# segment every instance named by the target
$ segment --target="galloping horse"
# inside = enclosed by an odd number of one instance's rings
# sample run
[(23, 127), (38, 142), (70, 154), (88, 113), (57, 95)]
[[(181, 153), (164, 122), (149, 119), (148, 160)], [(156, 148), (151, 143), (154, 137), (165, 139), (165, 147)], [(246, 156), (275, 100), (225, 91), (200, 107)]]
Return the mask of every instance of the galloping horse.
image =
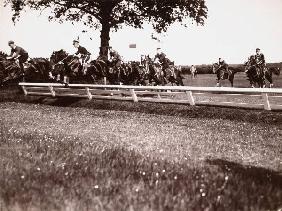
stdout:
[[(50, 58), (50, 61), (52, 65), (52, 69), (51, 74), (55, 78), (54, 74), (58, 74), (57, 75), (57, 80), (61, 82), (64, 77), (68, 77), (71, 82), (75, 81), (80, 82), (84, 81), (84, 74), (83, 67), (80, 62), (78, 57), (73, 55), (70, 55), (67, 53), (62, 49), (61, 50), (53, 52)], [(64, 82), (66, 82), (65, 79)]]
[(274, 67), (272, 67), (268, 68), (267, 66), (265, 73), (265, 77), (267, 80), (268, 82), (269, 80), (269, 87), (271, 88), (274, 86), (273, 81), (273, 77), (272, 79), (273, 74), (277, 75), (278, 77), (280, 74), (280, 68)]
[(99, 58), (98, 58), (95, 60), (91, 61), (89, 66), (87, 67), (85, 72), (86, 80), (89, 82), (94, 82), (94, 83), (102, 79), (107, 76), (108, 68), (108, 67), (107, 63), (103, 60)]
[(19, 65), (14, 61), (16, 60), (9, 60), (5, 58), (8, 56), (8, 55), (3, 52), (0, 52), (0, 85), (11, 82), (18, 82), (22, 80), (23, 76), (23, 74), (21, 70)]
[(171, 83), (172, 85), (176, 84), (178, 86), (184, 86), (183, 82), (183, 78), (185, 78), (181, 75), (181, 71), (180, 68), (178, 68), (174, 66), (170, 65), (168, 69), (167, 67), (164, 71), (165, 79), (167, 83)]
[(154, 86), (160, 85), (164, 86), (166, 82), (165, 75), (160, 64), (150, 63), (149, 64), (149, 70), (148, 74), (149, 84), (151, 84), (156, 85)]
[(51, 76), (50, 78), (51, 63), (45, 58), (32, 58), (31, 61), (26, 64), (25, 69), (25, 73), (24, 77), (26, 82), (53, 82), (54, 80)]
[(7, 60), (6, 57), (7, 55), (4, 53), (0, 53), (0, 65), (1, 79), (0, 83), (17, 82), (21, 81), (24, 76), (24, 80), (28, 82), (43, 82), (50, 81), (49, 75), (49, 71), (51, 68), (50, 62), (47, 59), (43, 58), (34, 58), (24, 64), (24, 74), (21, 70), (19, 66), (15, 61), (16, 60)]
[(134, 62), (132, 63), (131, 64), (132, 72), (132, 76), (134, 80), (133, 81), (133, 85), (146, 85), (146, 70), (145, 66), (138, 64), (140, 63)]
[(217, 75), (217, 86), (221, 86), (220, 83), (221, 80), (225, 80), (228, 79), (230, 81), (231, 85), (231, 87), (233, 87), (234, 77), (235, 73), (237, 73), (236, 69), (231, 67), (227, 67), (229, 68), (225, 71), (223, 69), (219, 69), (219, 65), (216, 63), (215, 62), (212, 66), (212, 69), (213, 73)]

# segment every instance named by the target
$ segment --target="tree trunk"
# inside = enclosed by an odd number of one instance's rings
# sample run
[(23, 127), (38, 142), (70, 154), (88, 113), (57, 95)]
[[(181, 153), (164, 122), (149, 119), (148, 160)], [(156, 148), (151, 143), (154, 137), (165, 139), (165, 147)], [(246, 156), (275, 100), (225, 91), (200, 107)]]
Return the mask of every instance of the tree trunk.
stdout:
[(106, 59), (107, 61), (108, 57), (109, 42), (110, 38), (110, 26), (108, 22), (106, 20), (103, 24), (102, 22), (101, 36), (100, 34), (101, 41), (100, 48), (100, 52), (99, 54), (102, 59)]

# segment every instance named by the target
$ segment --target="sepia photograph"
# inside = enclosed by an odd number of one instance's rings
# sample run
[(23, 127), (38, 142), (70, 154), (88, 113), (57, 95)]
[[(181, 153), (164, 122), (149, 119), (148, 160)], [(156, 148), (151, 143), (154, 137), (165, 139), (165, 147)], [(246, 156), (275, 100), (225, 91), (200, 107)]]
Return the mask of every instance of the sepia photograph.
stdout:
[(282, 73), (282, 0), (0, 0), (0, 211), (282, 211)]

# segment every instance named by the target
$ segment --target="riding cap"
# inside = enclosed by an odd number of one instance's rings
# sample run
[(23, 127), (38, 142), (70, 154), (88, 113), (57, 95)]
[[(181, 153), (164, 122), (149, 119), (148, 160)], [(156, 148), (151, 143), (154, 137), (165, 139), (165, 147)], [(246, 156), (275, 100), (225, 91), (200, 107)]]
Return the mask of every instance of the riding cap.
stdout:
[(258, 50), (260, 50), (260, 48), (256, 48), (256, 52)]
[(14, 44), (14, 41), (10, 41), (9, 40), (8, 45)]
[(75, 43), (79, 43), (79, 41), (77, 40), (73, 40), (73, 45)]

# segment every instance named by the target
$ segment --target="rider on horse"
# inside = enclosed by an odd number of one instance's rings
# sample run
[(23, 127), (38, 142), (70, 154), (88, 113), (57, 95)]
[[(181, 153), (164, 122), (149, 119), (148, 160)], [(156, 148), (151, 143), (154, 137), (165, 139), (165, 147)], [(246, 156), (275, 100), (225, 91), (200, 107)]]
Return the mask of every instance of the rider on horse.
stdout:
[(259, 48), (257, 48), (256, 51), (255, 57), (256, 65), (264, 70), (266, 66), (264, 54), (261, 53)]
[(220, 74), (220, 70), (223, 70), (223, 74), (219, 76), (221, 77), (219, 78), (222, 78), (223, 80), (224, 74), (224, 73), (228, 73), (228, 64), (221, 58), (219, 58), (218, 65), (218, 67), (216, 71), (217, 74)]
[(79, 42), (78, 40), (74, 40), (73, 43), (74, 47), (77, 48), (77, 53), (76, 51), (75, 55), (78, 56), (83, 67), (83, 71), (85, 68), (86, 64), (90, 59), (91, 53), (84, 47), (80, 46)]
[(171, 63), (172, 64), (174, 63), (170, 61), (163, 52), (160, 51), (160, 48), (157, 48), (157, 54), (155, 56), (154, 61), (156, 61), (156, 60), (162, 65), (162, 69), (164, 70), (170, 67)]
[(259, 48), (256, 49), (256, 53), (255, 55), (251, 55), (248, 59), (248, 61), (244, 64), (248, 66), (247, 67), (245, 71), (247, 74), (249, 70), (252, 67), (256, 67), (260, 68), (264, 73), (266, 69), (266, 66), (264, 54), (261, 53)]
[(110, 56), (110, 60), (109, 60), (111, 64), (112, 67), (117, 67), (115, 68), (119, 69), (121, 65), (122, 59), (118, 52), (114, 50), (110, 47), (109, 50), (110, 50), (109, 54)]
[(10, 59), (15, 59), (19, 66), (22, 72), (23, 74), (24, 72), (24, 68), (23, 63), (25, 63), (28, 59), (29, 57), (27, 51), (25, 50), (21, 47), (15, 45), (14, 41), (9, 41), (8, 44), (11, 48), (11, 52), (10, 56), (7, 57), (8, 61)]

